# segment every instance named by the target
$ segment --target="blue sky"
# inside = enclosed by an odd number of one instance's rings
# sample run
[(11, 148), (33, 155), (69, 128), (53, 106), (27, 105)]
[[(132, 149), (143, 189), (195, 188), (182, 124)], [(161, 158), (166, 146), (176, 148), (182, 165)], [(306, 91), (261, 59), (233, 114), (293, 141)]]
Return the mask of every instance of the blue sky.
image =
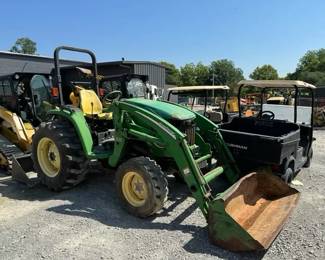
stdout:
[(8, 50), (18, 37), (27, 36), (37, 42), (38, 51), (40, 55), (52, 56), (53, 49), (59, 45), (71, 45), (91, 49), (96, 53), (99, 61), (120, 60), (122, 56), (129, 60), (148, 60), (155, 61), (166, 60), (180, 66), (190, 62), (202, 62), (207, 64), (216, 59), (227, 58), (233, 60), (237, 66), (242, 68), (246, 76), (258, 65), (270, 64), (277, 68), (281, 76), (294, 70), (299, 59), (307, 50), (325, 47), (325, 1), (319, 0), (281, 0), (248, 0), (244, 1), (236, 0), (203, 0), (199, 1), (185, 0), (163, 0), (159, 1), (151, 0), (82, 1), (67, 0), (43, 1), (30, 0), (26, 1), (9, 1), (3, 0), (0, 5), (1, 9), (0, 36), (0, 50)]

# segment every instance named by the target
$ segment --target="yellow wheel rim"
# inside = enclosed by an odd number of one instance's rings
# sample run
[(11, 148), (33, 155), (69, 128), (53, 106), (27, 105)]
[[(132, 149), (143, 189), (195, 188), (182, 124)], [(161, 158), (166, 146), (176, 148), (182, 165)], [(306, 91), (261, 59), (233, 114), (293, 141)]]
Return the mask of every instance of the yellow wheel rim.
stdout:
[(55, 143), (50, 139), (46, 137), (43, 137), (39, 142), (37, 148), (37, 156), (39, 164), (44, 174), (51, 178), (52, 178), (56, 177), (59, 173), (61, 164), (61, 160), (59, 151)]
[(144, 205), (148, 197), (148, 190), (147, 185), (144, 179), (140, 174), (136, 172), (130, 171), (125, 174), (122, 180), (122, 191), (124, 196), (128, 202), (130, 204), (135, 207), (140, 207)]

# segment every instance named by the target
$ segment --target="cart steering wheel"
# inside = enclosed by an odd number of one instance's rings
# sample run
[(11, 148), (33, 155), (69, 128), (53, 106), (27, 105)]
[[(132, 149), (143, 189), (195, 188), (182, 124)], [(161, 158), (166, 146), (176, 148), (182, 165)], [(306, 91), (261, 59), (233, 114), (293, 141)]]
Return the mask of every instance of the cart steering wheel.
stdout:
[(275, 116), (274, 112), (270, 111), (263, 111), (260, 113), (260, 117), (263, 119), (270, 120), (274, 120)]
[(110, 92), (106, 94), (103, 98), (103, 101), (104, 107), (109, 106), (113, 101), (118, 100), (121, 98), (122, 94), (122, 92), (118, 90), (116, 90), (111, 92)]

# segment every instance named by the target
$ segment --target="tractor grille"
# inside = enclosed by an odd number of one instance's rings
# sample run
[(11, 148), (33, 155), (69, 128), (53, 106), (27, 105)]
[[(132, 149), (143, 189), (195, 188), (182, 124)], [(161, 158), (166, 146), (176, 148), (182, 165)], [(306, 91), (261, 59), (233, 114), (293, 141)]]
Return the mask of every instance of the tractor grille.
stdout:
[(191, 122), (191, 124), (185, 127), (185, 129), (184, 133), (186, 134), (186, 138), (189, 145), (191, 145), (195, 144), (195, 124), (192, 124)]
[(180, 130), (185, 134), (186, 134), (186, 140), (189, 145), (191, 145), (195, 144), (195, 124), (191, 121), (183, 121), (181, 124)]

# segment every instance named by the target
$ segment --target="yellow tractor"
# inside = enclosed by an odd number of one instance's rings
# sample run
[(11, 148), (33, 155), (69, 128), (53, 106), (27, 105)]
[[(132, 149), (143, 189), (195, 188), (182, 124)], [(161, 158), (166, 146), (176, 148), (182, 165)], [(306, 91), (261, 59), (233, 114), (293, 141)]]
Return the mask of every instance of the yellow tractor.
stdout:
[(32, 137), (36, 128), (44, 118), (47, 109), (50, 105), (50, 95), (49, 88), (51, 78), (49, 74), (21, 73), (13, 73), (13, 74), (2, 76), (0, 78), (0, 166), (10, 174), (12, 167), (12, 160), (14, 156), (19, 157), (31, 149)]

